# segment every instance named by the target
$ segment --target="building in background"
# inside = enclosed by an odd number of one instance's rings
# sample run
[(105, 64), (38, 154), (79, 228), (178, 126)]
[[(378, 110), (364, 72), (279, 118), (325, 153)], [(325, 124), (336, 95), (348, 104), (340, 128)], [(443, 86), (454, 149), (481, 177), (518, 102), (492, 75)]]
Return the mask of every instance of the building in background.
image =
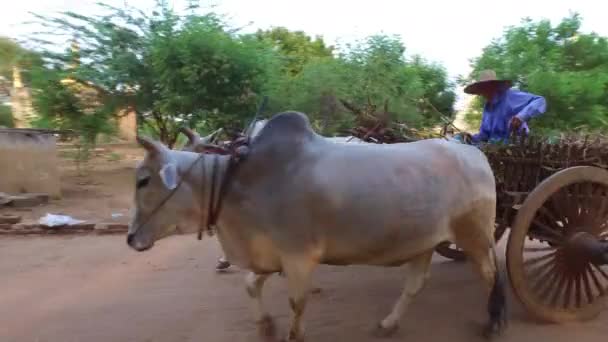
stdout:
[[(22, 83), (21, 71), (18, 66), (14, 66), (12, 73), (12, 83), (5, 78), (0, 77), (0, 105), (4, 104), (11, 107), (13, 120), (15, 128), (30, 128), (30, 122), (37, 116), (32, 106), (31, 89)], [(85, 113), (92, 113), (96, 107), (101, 106), (101, 97), (105, 95), (106, 91), (102, 88), (92, 83), (74, 79), (68, 76), (61, 82), (74, 92), (81, 101), (85, 109)], [(118, 137), (129, 142), (134, 142), (137, 134), (137, 118), (134, 106), (130, 106), (115, 114)], [(73, 40), (71, 47), (75, 57), (69, 68), (75, 69), (80, 62), (78, 57), (79, 45)]]
[[(85, 113), (92, 113), (97, 107), (102, 105), (101, 97), (108, 95), (106, 90), (90, 82), (80, 80), (76, 80), (68, 76), (61, 82), (72, 90), (82, 102), (85, 106)], [(137, 134), (137, 117), (134, 105), (131, 105), (126, 108), (121, 110), (115, 114), (118, 136), (119, 138), (128, 142), (135, 142)], [(79, 56), (79, 44), (73, 39), (71, 47), (74, 59), (69, 68), (73, 69), (77, 68), (80, 63)], [(128, 88), (128, 92), (133, 88)]]
[(33, 110), (30, 89), (23, 84), (21, 77), (21, 71), (18, 66), (14, 65), (13, 68), (13, 78), (10, 104), (11, 102), (12, 115), (15, 128), (28, 128), (30, 127), (29, 123), (35, 114)]

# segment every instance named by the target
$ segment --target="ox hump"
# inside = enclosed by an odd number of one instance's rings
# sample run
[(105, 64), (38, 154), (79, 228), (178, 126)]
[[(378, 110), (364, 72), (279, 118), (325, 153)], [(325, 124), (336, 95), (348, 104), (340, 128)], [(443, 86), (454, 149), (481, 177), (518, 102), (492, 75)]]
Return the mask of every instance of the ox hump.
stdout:
[(281, 159), (296, 155), (301, 150), (303, 145), (314, 139), (316, 135), (311, 126), (308, 117), (303, 113), (292, 111), (277, 114), (270, 118), (267, 123), (253, 140), (251, 146), (251, 156), (255, 158), (256, 155), (265, 155), (265, 157), (272, 155), (276, 158)]
[(261, 130), (255, 141), (256, 144), (272, 143), (277, 140), (296, 140), (304, 138), (310, 138), (314, 133), (310, 124), (309, 118), (304, 113), (292, 111), (284, 112), (274, 115)]

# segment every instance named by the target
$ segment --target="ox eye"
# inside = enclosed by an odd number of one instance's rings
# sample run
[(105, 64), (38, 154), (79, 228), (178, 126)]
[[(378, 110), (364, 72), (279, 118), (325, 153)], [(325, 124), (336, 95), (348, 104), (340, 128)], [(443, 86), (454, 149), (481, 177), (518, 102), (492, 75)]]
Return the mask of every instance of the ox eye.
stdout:
[(150, 178), (151, 177), (148, 177), (141, 179), (137, 181), (136, 188), (139, 189), (148, 185)]

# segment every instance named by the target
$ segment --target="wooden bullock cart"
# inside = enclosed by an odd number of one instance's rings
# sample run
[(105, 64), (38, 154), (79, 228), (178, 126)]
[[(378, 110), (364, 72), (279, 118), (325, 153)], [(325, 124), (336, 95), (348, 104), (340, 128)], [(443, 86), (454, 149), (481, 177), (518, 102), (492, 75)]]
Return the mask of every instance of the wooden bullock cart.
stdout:
[[(510, 143), (480, 145), (481, 150), (486, 154), (495, 175), (497, 191), (497, 212), (495, 238), (498, 242), (506, 231), (510, 230), (506, 251), (507, 267), (511, 284), (516, 295), (530, 313), (543, 320), (557, 323), (594, 318), (605, 307), (608, 290), (608, 140), (597, 138), (563, 137), (554, 141), (540, 137), (513, 138)], [(385, 124), (366, 127), (360, 126), (349, 132), (367, 142), (384, 143), (406, 142), (415, 140), (415, 131), (401, 138)], [(455, 260), (463, 260), (467, 257), (452, 242), (445, 242), (436, 248), (439, 254)]]

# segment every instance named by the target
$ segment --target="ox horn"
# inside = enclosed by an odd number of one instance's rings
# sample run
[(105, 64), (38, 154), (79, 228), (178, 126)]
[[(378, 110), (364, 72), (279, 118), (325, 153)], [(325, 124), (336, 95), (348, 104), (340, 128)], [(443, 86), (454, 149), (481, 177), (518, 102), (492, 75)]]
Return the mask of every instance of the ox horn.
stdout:
[(146, 136), (139, 136), (139, 134), (136, 138), (137, 142), (148, 152), (151, 154), (156, 154), (160, 153), (163, 147), (161, 144)]
[(187, 135), (186, 136), (191, 144), (197, 142), (198, 138), (200, 138), (200, 135), (191, 129), (187, 127), (181, 127), (179, 131), (185, 135)]
[(217, 129), (217, 130), (202, 138), (203, 143), (210, 143), (214, 141), (217, 137), (218, 136), (223, 132), (223, 128), (222, 128)]

